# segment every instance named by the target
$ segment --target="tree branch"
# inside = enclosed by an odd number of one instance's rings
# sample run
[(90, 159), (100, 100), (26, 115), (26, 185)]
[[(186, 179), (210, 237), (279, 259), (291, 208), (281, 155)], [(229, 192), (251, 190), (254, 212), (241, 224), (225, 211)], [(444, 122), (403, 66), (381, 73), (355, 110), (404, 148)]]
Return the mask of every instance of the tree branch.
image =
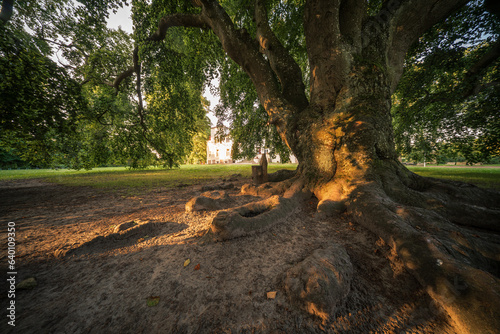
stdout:
[(112, 85), (112, 87), (113, 87), (118, 91), (120, 85), (123, 80), (129, 77), (135, 73), (134, 68), (134, 66), (132, 66), (127, 69), (127, 70), (123, 72), (119, 75), (117, 76)]
[(300, 67), (289, 53), (283, 46), (269, 26), (267, 14), (265, 6), (265, 0), (255, 0), (255, 18), (257, 29), (256, 37), (260, 44), (261, 50), (267, 57), (271, 67), (280, 81), (284, 98), (296, 105), (298, 109), (303, 109), (309, 104), (305, 92), (305, 86), (302, 79), (302, 73)]
[(484, 54), (466, 73), (466, 80), (469, 84), (469, 88), (465, 91), (464, 90), (463, 96), (466, 97), (477, 94), (485, 88), (497, 85), (499, 82), (494, 82), (486, 84), (480, 84), (480, 80), (482, 79), (482, 72), (496, 62), (500, 57), (500, 41), (496, 41), (492, 46), (489, 51)]
[(488, 67), (497, 60), (500, 56), (500, 41), (496, 41), (496, 42), (492, 44), (491, 49), (482, 56), (469, 70), (465, 76), (473, 77), (479, 75), (482, 71)]
[(359, 48), (361, 45), (361, 36), (362, 22), (366, 15), (366, 0), (342, 0), (340, 7), (340, 15), (339, 13), (340, 22), (339, 23), (341, 36), (348, 40), (355, 48)]
[(208, 27), (204, 19), (201, 15), (195, 14), (188, 14), (181, 13), (177, 14), (174, 14), (163, 17), (160, 21), (157, 31), (150, 36), (150, 37), (145, 40), (150, 41), (161, 41), (165, 38), (167, 30), (172, 27), (176, 27), (180, 26), (185, 27), (192, 27), (196, 28), (207, 29)]
[[(160, 41), (164, 39), (168, 28), (175, 26), (209, 28), (214, 32), (221, 42), (223, 48), (231, 59), (241, 66), (250, 77), (257, 91), (259, 99), (270, 117), (270, 122), (277, 126), (282, 137), (286, 142), (286, 136), (284, 132), (285, 118), (294, 113), (299, 111), (293, 103), (284, 98), (279, 86), (275, 79), (273, 70), (270, 65), (259, 52), (258, 44), (245, 31), (236, 29), (233, 23), (225, 11), (216, 0), (194, 0), (194, 5), (202, 8), (201, 14), (177, 14), (165, 16), (160, 22), (157, 31), (147, 38), (146, 41)], [(134, 67), (128, 69), (117, 77), (113, 85), (117, 88), (121, 81), (135, 73), (140, 76), (140, 66), (134, 56)], [(135, 48), (134, 55), (138, 53), (139, 49)]]
[(282, 138), (287, 142), (284, 125), (287, 123), (285, 119), (299, 111), (296, 106), (286, 99), (284, 97), (274, 76), (274, 73), (270, 65), (259, 52), (259, 46), (250, 36), (246, 31), (236, 29), (230, 18), (217, 1), (213, 0), (198, 0), (202, 7), (202, 13), (210, 27), (219, 39), (223, 48), (230, 58), (234, 60), (249, 76), (258, 94), (261, 103), (270, 117), (270, 123), (275, 124)]
[(389, 27), (388, 63), (391, 73), (391, 85), (392, 91), (394, 91), (403, 71), (404, 58), (409, 48), (418, 38), (435, 24), (443, 20), (471, 0), (427, 0), (399, 1), (387, 1), (381, 11), (388, 19)]
[(324, 0), (311, 0), (306, 2), (304, 17), (304, 25), (307, 51), (311, 72), (310, 84), (311, 90), (311, 104), (325, 108), (329, 106), (334, 105), (336, 96), (340, 90), (347, 76), (349, 60), (348, 59), (350, 52), (344, 49), (345, 45), (341, 42), (340, 20), (339, 17), (341, 0), (328, 1)]
[[(180, 26), (185, 27), (196, 27), (207, 30), (208, 26), (201, 15), (197, 14), (174, 14), (165, 16), (161, 19), (159, 23), (158, 28), (153, 34), (146, 39), (146, 41), (153, 41), (157, 42), (161, 41), (165, 38), (167, 30), (172, 27)], [(112, 86), (118, 91), (120, 85), (122, 81), (128, 77), (132, 76), (136, 71), (137, 64), (135, 63), (135, 59), (138, 54), (138, 48), (136, 47), (133, 52), (134, 62), (134, 66), (130, 67), (126, 70), (118, 75), (114, 81)]]

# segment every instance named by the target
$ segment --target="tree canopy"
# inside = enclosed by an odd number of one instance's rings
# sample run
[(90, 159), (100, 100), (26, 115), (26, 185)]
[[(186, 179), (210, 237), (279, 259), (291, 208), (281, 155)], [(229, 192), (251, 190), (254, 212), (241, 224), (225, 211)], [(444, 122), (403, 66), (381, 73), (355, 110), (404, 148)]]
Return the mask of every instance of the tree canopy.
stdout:
[[(72, 1), (32, 2), (6, 2), (2, 9), (2, 64), (4, 107), (2, 146), (34, 164), (48, 165), (63, 162), (69, 166), (89, 167), (101, 164), (130, 160), (134, 166), (142, 166), (159, 161), (170, 166), (177, 164), (189, 153), (192, 145), (186, 145), (197, 131), (193, 127), (203, 115), (198, 96), (214, 77), (219, 78), (219, 87), (210, 88), (221, 95), (221, 103), (214, 109), (219, 122), (229, 123), (234, 143), (234, 159), (254, 156), (257, 148), (265, 143), (273, 149), (271, 153), (287, 157), (290, 152), (259, 100), (255, 87), (243, 68), (223, 52), (219, 40), (202, 25), (198, 30), (178, 28), (158, 29), (162, 18), (178, 13), (197, 13), (196, 7), (184, 2), (132, 2), (134, 35), (106, 28), (106, 21), (113, 10), (125, 5), (126, 1)], [(399, 153), (408, 157), (428, 155), (427, 160), (437, 159), (439, 154), (461, 155), (470, 163), (485, 161), (499, 154), (499, 133), (496, 114), (498, 107), (498, 57), (490, 57), (498, 47), (498, 18), (479, 0), (470, 3), (423, 35), (406, 55), (404, 74), (393, 97), (393, 110), (396, 146)], [(308, 96), (310, 71), (302, 21), (304, 10), (304, 1), (268, 2), (266, 6), (269, 28), (301, 69), (301, 84), (290, 82)], [(242, 32), (251, 35), (257, 32), (252, 1), (221, 1), (230, 18)], [(132, 55), (135, 46), (141, 65), (141, 81), (134, 81), (130, 76), (134, 71)], [(375, 16), (383, 7), (383, 1), (368, 1), (366, 11)], [(169, 105), (172, 111), (167, 117), (163, 110)], [(42, 88), (45, 84), (51, 87), (52, 93)], [(474, 67), (482, 57), (487, 61)], [(169, 96), (161, 102), (160, 95)], [(148, 109), (146, 116), (141, 109)]]
[[(132, 64), (133, 37), (122, 30), (110, 30), (105, 25), (110, 11), (122, 6), (124, 2), (114, 1), (85, 2), (53, 1), (35, 3), (21, 2), (14, 6), (14, 13), (7, 22), (1, 24), (0, 52), (2, 56), (0, 63), (2, 82), (0, 86), (2, 124), (0, 143), (5, 150), (37, 166), (63, 165), (75, 168), (87, 168), (108, 164), (127, 164), (135, 168), (161, 164), (172, 167), (185, 160), (192, 150), (194, 136), (210, 126), (206, 121), (206, 109), (201, 98), (203, 83), (200, 61), (194, 62), (195, 57), (189, 60), (181, 55), (188, 53), (189, 37), (173, 33), (171, 48), (143, 45), (147, 49), (163, 55), (163, 59), (154, 57), (145, 59), (144, 84), (139, 95), (133, 78), (117, 78), (117, 74)], [(143, 20), (136, 23), (136, 36), (142, 36), (140, 31)]]
[(469, 163), (484, 162), (500, 153), (500, 127), (498, 114), (500, 90), (498, 64), (498, 54), (499, 20), (479, 1), (473, 1), (443, 22), (435, 26), (419, 39), (407, 55), (405, 71), (394, 95), (392, 113), (394, 118), (395, 136), (398, 151), (406, 156), (428, 154), (427, 161), (438, 158), (439, 153), (451, 156), (461, 154)]

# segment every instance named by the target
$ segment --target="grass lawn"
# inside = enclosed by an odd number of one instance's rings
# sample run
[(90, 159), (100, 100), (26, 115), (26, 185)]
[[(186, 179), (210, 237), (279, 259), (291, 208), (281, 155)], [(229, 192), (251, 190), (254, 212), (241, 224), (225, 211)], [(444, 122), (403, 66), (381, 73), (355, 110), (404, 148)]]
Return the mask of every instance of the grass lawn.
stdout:
[(412, 171), (422, 176), (446, 179), (471, 183), (484, 188), (490, 188), (500, 190), (500, 168), (488, 167), (422, 167), (406, 166)]
[[(181, 184), (191, 185), (209, 182), (214, 179), (231, 176), (233, 174), (240, 174), (245, 177), (251, 177), (251, 165), (230, 164), (228, 165), (184, 165), (176, 169), (153, 168), (144, 170), (133, 170), (123, 167), (115, 167), (97, 168), (87, 171), (83, 170), (79, 171), (63, 169), (55, 170), (50, 169), (28, 170), (0, 170), (0, 180), (11, 180), (31, 178), (42, 178), (46, 181), (75, 186), (91, 186), (100, 188), (119, 189), (125, 189), (155, 187), (174, 187)], [(500, 189), (500, 168), (489, 167), (419, 167), (409, 166), (408, 168), (414, 172), (424, 176), (454, 180), (472, 183), (482, 187)], [(268, 168), (270, 174), (280, 169), (295, 169), (297, 164), (270, 164)]]
[[(230, 164), (226, 165), (183, 165), (176, 169), (172, 169), (154, 168), (142, 170), (132, 170), (125, 167), (117, 167), (95, 168), (88, 171), (82, 170), (78, 171), (65, 169), (54, 170), (50, 169), (28, 170), (0, 170), (0, 180), (11, 180), (31, 178), (42, 178), (50, 182), (54, 182), (66, 185), (77, 186), (89, 186), (112, 189), (158, 187), (174, 187), (181, 184), (191, 185), (209, 182), (214, 179), (228, 177), (234, 174), (240, 174), (245, 177), (251, 177), (251, 165), (245, 164)], [(270, 164), (267, 171), (271, 173), (281, 169), (296, 169), (297, 164)]]

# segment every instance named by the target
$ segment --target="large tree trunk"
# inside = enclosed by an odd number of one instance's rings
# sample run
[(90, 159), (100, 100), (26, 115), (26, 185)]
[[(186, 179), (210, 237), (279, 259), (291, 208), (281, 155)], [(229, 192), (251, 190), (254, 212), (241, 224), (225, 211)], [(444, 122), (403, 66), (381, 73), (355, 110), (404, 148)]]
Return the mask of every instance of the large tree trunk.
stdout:
[(369, 66), (355, 65), (344, 88), (338, 96), (334, 107), (325, 109), (311, 105), (302, 113), (301, 118), (291, 127), (293, 148), (300, 161), (298, 181), (311, 191), (319, 200), (318, 209), (319, 218), (340, 213), (345, 209), (362, 225), (380, 237), (389, 245), (394, 248), (409, 270), (456, 322), (458, 331), (474, 333), (496, 333), (500, 325), (497, 312), (500, 308), (499, 261), (500, 248), (499, 243), (500, 194), (464, 184), (422, 178), (407, 170), (398, 160), (394, 149), (390, 113), (390, 88), (384, 78), (384, 70), (375, 65)]
[[(495, 333), (500, 325), (497, 312), (500, 307), (499, 272), (500, 248), (498, 243), (500, 194), (465, 184), (423, 178), (406, 169), (398, 160), (394, 148), (390, 112), (390, 87), (383, 68), (376, 65), (354, 64), (346, 82), (332, 105), (324, 102), (333, 99), (326, 93), (316, 104), (311, 104), (294, 118), (289, 118), (282, 132), (300, 162), (296, 176), (284, 185), (273, 186), (270, 194), (282, 194), (291, 200), (300, 201), (314, 195), (318, 198), (317, 217), (322, 219), (345, 212), (362, 225), (380, 237), (395, 250), (408, 269), (455, 321), (457, 330), (466, 333)], [(285, 217), (289, 203), (278, 204), (274, 198), (272, 206)], [(265, 194), (264, 188), (270, 185), (244, 190), (258, 194)], [(258, 214), (254, 219), (262, 224)]]

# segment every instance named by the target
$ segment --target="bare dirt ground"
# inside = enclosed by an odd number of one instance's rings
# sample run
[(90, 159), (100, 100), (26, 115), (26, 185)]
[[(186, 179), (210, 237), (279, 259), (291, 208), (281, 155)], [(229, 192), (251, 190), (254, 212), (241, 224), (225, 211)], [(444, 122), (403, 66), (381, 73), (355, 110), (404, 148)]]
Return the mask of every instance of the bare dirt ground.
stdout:
[[(16, 318), (14, 327), (8, 326), (6, 314), (8, 285), (6, 279), (1, 280), (1, 333), (363, 333), (455, 333), (449, 318), (435, 306), (420, 286), (404, 269), (390, 249), (366, 230), (350, 222), (349, 216), (321, 221), (313, 218), (315, 203), (311, 202), (293, 212), (287, 220), (261, 233), (224, 242), (201, 242), (216, 212), (187, 214), (183, 208), (189, 199), (202, 193), (199, 185), (172, 189), (151, 189), (135, 197), (84, 187), (69, 187), (34, 180), (0, 182), (1, 264), (2, 277), (7, 273), (7, 222), (16, 222), (16, 260), (17, 282), (33, 276), (38, 285), (32, 290), (17, 290), (15, 294)], [(354, 267), (354, 275), (346, 304), (328, 321), (324, 322), (291, 306), (283, 290), (283, 273), (319, 248), (327, 246), (332, 240), (345, 246)], [(234, 206), (257, 200), (253, 197), (239, 195), (239, 188), (248, 180), (234, 179), (235, 189), (226, 191), (235, 199)], [(130, 221), (137, 222), (130, 228), (118, 232), (117, 226)], [(150, 297), (159, 303), (155, 306), (147, 306)], [(266, 294), (276, 290), (276, 298), (268, 299)]]

